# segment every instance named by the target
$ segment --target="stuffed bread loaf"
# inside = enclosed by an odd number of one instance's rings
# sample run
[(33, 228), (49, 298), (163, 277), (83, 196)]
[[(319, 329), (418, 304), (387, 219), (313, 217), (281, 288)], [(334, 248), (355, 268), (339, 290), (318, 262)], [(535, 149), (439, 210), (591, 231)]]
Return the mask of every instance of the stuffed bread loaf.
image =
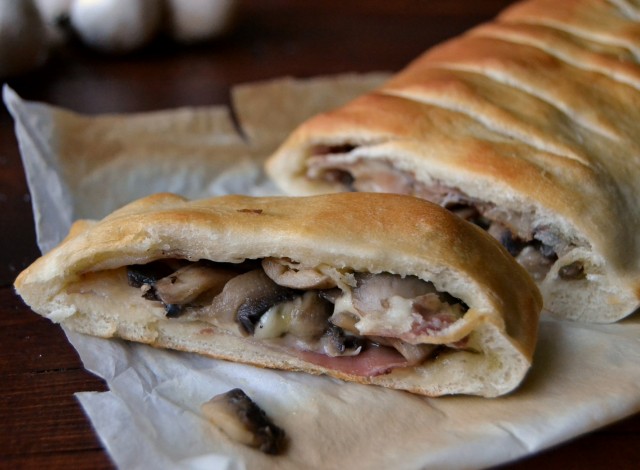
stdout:
[(542, 291), (547, 313), (567, 319), (600, 322), (614, 322), (634, 312), (640, 304), (640, 51), (640, 6), (624, 0), (531, 0), (514, 5), (492, 21), (426, 52), (382, 87), (334, 111), (324, 113), (302, 124), (267, 162), (267, 171), (284, 192), (295, 196), (344, 191), (373, 191), (411, 194), (437, 203), (490, 231), (534, 277)]
[(161, 347), (187, 351), (265, 367), (329, 375), (349, 381), (379, 385), (432, 396), (457, 393), (496, 396), (516, 388), (531, 365), (542, 298), (527, 273), (491, 236), (434, 204), (409, 196), (351, 193), (300, 198), (227, 196), (192, 202), (168, 193), (151, 196), (130, 204), (99, 221), (77, 221), (66, 239), (20, 274), (15, 283), (17, 291), (35, 312), (77, 331), (103, 337), (117, 337)]

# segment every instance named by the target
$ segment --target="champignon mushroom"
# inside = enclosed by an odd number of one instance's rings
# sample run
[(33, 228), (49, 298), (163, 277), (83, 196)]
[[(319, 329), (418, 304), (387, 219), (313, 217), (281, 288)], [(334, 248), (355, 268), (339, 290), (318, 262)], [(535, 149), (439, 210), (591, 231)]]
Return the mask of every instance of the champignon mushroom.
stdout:
[(224, 286), (227, 282), (239, 273), (228, 269), (216, 267), (210, 264), (202, 263), (199, 262), (190, 264), (179, 269), (173, 273), (157, 281), (155, 285), (156, 294), (159, 299), (166, 304), (185, 304), (193, 301), (205, 291), (213, 291), (211, 295), (216, 295), (221, 292)]
[(248, 334), (253, 334), (255, 330), (255, 326), (263, 314), (269, 310), (272, 306), (280, 302), (288, 300), (293, 296), (292, 292), (276, 289), (269, 292), (265, 292), (262, 296), (257, 296), (252, 298), (248, 298), (239, 308), (237, 312), (237, 320)]
[(300, 266), (299, 264), (284, 258), (266, 258), (262, 260), (262, 266), (266, 274), (275, 282), (280, 285), (297, 289), (327, 289), (336, 287), (335, 283), (331, 278), (324, 274), (313, 268)]
[(342, 291), (341, 289), (336, 287), (331, 289), (323, 290), (318, 291), (319, 295), (324, 299), (328, 301), (333, 304), (335, 304), (337, 299), (342, 295)]
[(240, 389), (236, 388), (222, 394), (217, 395), (202, 405), (201, 409), (203, 414), (224, 433), (232, 439), (243, 444), (257, 449), (268, 454), (277, 454), (283, 452), (285, 445), (285, 432), (273, 423), (264, 411)]
[(539, 282), (543, 280), (546, 276), (554, 261), (548, 257), (541, 251), (532, 245), (528, 245), (519, 253), (516, 259), (531, 275), (533, 279)]
[(219, 321), (229, 324), (236, 323), (240, 325), (240, 332), (244, 334), (253, 334), (255, 325), (263, 314), (274, 305), (283, 301), (291, 299), (300, 294), (292, 289), (278, 285), (267, 276), (262, 269), (255, 269), (234, 277), (226, 283), (221, 293), (213, 299), (212, 303), (201, 310), (200, 315), (203, 319), (214, 317)]
[(332, 357), (345, 356), (354, 356), (360, 353), (364, 344), (364, 339), (358, 336), (348, 335), (340, 328), (332, 324), (330, 324), (321, 340), (325, 354)]
[(492, 222), (488, 230), (488, 233), (501, 243), (513, 257), (518, 255), (526, 245), (526, 243), (514, 236), (512, 232), (505, 226), (497, 222)]
[(332, 305), (327, 301), (322, 298), (314, 291), (309, 291), (303, 295), (299, 304), (296, 308), (291, 311), (291, 317), (290, 321), (289, 332), (295, 336), (302, 338), (309, 338), (320, 337), (327, 327), (329, 318), (332, 312)]
[(302, 296), (298, 296), (291, 300), (280, 303), (270, 308), (258, 321), (254, 329), (254, 337), (260, 339), (276, 338), (284, 334), (288, 333), (299, 338), (320, 338), (327, 327), (329, 318), (331, 314), (331, 304), (319, 296), (317, 291), (307, 291)]
[(410, 344), (398, 338), (384, 337), (370, 337), (371, 340), (381, 345), (393, 347), (395, 349), (408, 361), (409, 366), (417, 365), (423, 362), (427, 357), (431, 356), (438, 347), (438, 345), (432, 344)]
[(345, 331), (355, 334), (360, 334), (356, 326), (359, 319), (354, 313), (346, 311), (337, 311), (333, 313), (330, 319), (331, 323), (344, 330)]
[(162, 261), (156, 261), (145, 264), (137, 265), (131, 265), (127, 266), (127, 279), (130, 286), (142, 289), (143, 297), (149, 300), (158, 300), (155, 290), (155, 285), (158, 280), (169, 275), (175, 271), (170, 265)]

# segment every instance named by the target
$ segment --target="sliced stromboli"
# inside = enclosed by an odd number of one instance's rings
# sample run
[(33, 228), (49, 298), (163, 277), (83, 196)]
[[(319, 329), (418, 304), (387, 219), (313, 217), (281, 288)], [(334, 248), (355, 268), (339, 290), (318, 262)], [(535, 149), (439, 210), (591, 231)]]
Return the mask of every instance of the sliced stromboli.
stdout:
[(25, 270), (16, 280), (17, 291), (35, 311), (80, 332), (106, 337), (115, 337), (267, 367), (329, 375), (350, 381), (384, 386), (432, 396), (455, 393), (497, 396), (516, 388), (531, 365), (542, 298), (528, 275), (491, 236), (434, 204), (408, 196), (355, 193), (346, 193), (302, 198), (257, 198), (230, 196), (190, 202), (170, 194), (152, 196), (130, 204), (99, 222), (77, 222), (66, 241)]
[(371, 191), (414, 195), (435, 202), (489, 231), (525, 266), (541, 287), (547, 312), (563, 318), (601, 322), (615, 321), (633, 312), (640, 304), (640, 184), (640, 64), (630, 41), (640, 40), (640, 21), (618, 2), (579, 0), (559, 3), (545, 0), (533, 0), (516, 5), (494, 20), (426, 52), (379, 89), (358, 98), (341, 108), (316, 116), (300, 126), (267, 162), (267, 171), (287, 194), (304, 195), (346, 191)]

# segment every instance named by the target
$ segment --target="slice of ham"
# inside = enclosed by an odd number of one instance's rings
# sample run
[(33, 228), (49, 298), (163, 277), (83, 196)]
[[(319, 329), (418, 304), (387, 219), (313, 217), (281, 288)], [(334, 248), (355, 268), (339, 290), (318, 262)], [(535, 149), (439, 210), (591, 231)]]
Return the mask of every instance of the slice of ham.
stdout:
[(388, 347), (374, 346), (370, 346), (356, 356), (331, 357), (324, 354), (316, 353), (308, 351), (295, 351), (295, 354), (302, 360), (333, 370), (356, 376), (371, 377), (385, 374), (396, 368), (405, 367), (409, 365), (409, 361), (402, 356), (399, 352), (394, 349)]

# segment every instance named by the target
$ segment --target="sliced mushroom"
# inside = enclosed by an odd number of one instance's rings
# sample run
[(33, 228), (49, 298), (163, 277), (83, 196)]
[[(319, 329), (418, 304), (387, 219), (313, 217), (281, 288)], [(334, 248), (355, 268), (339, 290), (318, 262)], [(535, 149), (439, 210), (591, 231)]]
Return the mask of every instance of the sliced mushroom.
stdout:
[(376, 337), (371, 339), (383, 345), (390, 346), (397, 350), (408, 362), (409, 366), (417, 365), (421, 363), (430, 356), (431, 356), (438, 346), (433, 344), (418, 344), (414, 345), (401, 340), (397, 338), (384, 338)]
[(318, 291), (319, 295), (324, 299), (328, 301), (333, 304), (335, 304), (337, 299), (342, 295), (342, 293), (341, 289), (336, 287), (331, 289), (323, 290)]
[(236, 276), (228, 281), (219, 295), (215, 297), (211, 303), (200, 311), (199, 315), (204, 319), (208, 317), (214, 317), (223, 324), (238, 323), (241, 327), (239, 331), (243, 334), (253, 334), (255, 325), (263, 314), (272, 306), (283, 301), (291, 299), (299, 294), (297, 291), (274, 283), (260, 268)]
[(155, 285), (158, 280), (169, 275), (176, 269), (163, 261), (155, 261), (150, 263), (138, 265), (133, 265), (127, 266), (127, 276), (128, 284), (133, 287), (140, 288), (142, 292), (142, 296), (148, 300), (158, 300), (155, 290)]
[(518, 255), (527, 244), (523, 241), (514, 236), (510, 230), (505, 226), (497, 222), (493, 222), (488, 229), (488, 233), (501, 243), (513, 257)]
[(364, 345), (365, 340), (361, 337), (345, 334), (344, 330), (332, 324), (331, 324), (325, 333), (321, 340), (323, 349), (325, 354), (332, 357), (345, 356), (354, 356), (360, 354)]
[(537, 228), (533, 236), (535, 240), (540, 242), (541, 246), (540, 250), (546, 257), (557, 259), (558, 256), (564, 256), (567, 252), (571, 250), (572, 243), (562, 237), (553, 227), (547, 226), (543, 226)]
[(288, 291), (275, 291), (267, 293), (263, 296), (256, 297), (246, 300), (239, 308), (237, 314), (237, 321), (244, 329), (247, 334), (254, 334), (256, 324), (260, 319), (262, 315), (266, 312), (274, 305), (291, 298), (293, 294)]
[(329, 324), (328, 321), (332, 313), (332, 305), (328, 302), (320, 297), (317, 292), (310, 291), (305, 293), (297, 307), (291, 311), (291, 316), (289, 332), (295, 336), (302, 338), (313, 338), (320, 337), (324, 332)]
[(302, 267), (299, 264), (284, 258), (266, 258), (262, 260), (262, 266), (265, 272), (273, 281), (282, 286), (298, 289), (327, 289), (336, 287), (335, 283), (331, 278), (315, 269), (314, 268)]
[(545, 278), (554, 261), (547, 256), (533, 245), (527, 245), (515, 259), (530, 273), (534, 280), (541, 281)]
[(273, 423), (264, 411), (240, 389), (237, 388), (223, 394), (217, 395), (207, 402), (203, 404), (201, 408), (204, 415), (230, 438), (245, 445), (258, 449), (266, 454), (277, 454), (283, 452), (285, 445), (285, 432)]
[(346, 189), (364, 192), (383, 192), (405, 194), (412, 194), (415, 186), (415, 179), (410, 172), (396, 171), (389, 162), (377, 160), (365, 162), (360, 159), (355, 159), (346, 153), (340, 152), (311, 157), (308, 162), (307, 176), (311, 179), (323, 179), (331, 182), (342, 183)]
[(183, 311), (183, 305), (177, 304), (165, 304), (165, 316), (168, 318), (176, 318), (182, 315)]
[(173, 273), (157, 281), (155, 285), (156, 294), (159, 299), (166, 304), (185, 304), (191, 302), (206, 291), (212, 291), (211, 294), (216, 295), (221, 292), (225, 284), (231, 279), (237, 275), (237, 272), (228, 269), (216, 267), (210, 264), (204, 263), (193, 263), (179, 269)]
[(342, 329), (347, 332), (354, 334), (359, 334), (356, 324), (360, 319), (354, 314), (350, 312), (346, 311), (338, 311), (333, 314), (330, 319), (331, 323)]

